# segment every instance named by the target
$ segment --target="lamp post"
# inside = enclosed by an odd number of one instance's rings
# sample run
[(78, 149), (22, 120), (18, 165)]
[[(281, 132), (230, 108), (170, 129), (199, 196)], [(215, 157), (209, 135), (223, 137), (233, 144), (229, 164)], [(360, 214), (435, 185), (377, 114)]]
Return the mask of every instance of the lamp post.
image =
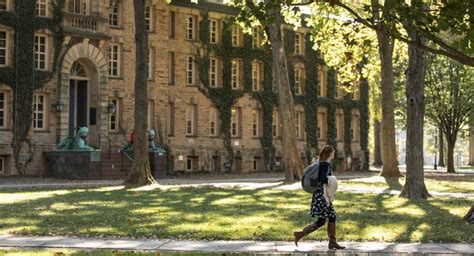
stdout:
[(437, 170), (437, 147), (438, 149), (437, 140), (437, 135), (435, 135), (434, 152), (435, 150), (434, 155), (434, 170)]

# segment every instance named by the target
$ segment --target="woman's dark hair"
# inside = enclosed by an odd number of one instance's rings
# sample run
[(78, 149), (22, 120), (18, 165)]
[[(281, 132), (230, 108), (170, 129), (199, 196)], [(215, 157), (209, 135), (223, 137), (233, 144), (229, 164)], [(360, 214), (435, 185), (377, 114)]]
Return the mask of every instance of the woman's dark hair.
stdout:
[(319, 154), (319, 160), (327, 160), (331, 154), (332, 153), (334, 152), (334, 148), (330, 145), (325, 145), (321, 150)]

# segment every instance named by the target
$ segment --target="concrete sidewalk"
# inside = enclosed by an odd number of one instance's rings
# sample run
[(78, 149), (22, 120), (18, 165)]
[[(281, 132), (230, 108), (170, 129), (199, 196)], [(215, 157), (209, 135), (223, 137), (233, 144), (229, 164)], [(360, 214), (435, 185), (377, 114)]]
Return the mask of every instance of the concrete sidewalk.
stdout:
[[(321, 242), (301, 242), (299, 247), (295, 247), (294, 242), (276, 241), (191, 241), (181, 240), (123, 239), (76, 238), (55, 236), (49, 237), (22, 237), (10, 235), (0, 235), (0, 248), (59, 248), (82, 249), (138, 250), (150, 250), (164, 252), (188, 252), (249, 253), (280, 253), (284, 254), (293, 253), (329, 253), (334, 254), (335, 250), (327, 250), (327, 241)], [(340, 242), (341, 245), (346, 246), (346, 250), (337, 250), (338, 253), (351, 254), (400, 254), (411, 253), (434, 254), (467, 255), (474, 255), (474, 244), (441, 244), (401, 243), (357, 242)]]

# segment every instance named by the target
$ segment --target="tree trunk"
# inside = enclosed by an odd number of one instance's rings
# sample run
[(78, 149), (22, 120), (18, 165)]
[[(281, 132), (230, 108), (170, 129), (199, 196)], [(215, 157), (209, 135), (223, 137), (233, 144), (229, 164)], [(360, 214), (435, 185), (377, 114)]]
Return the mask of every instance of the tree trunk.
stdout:
[[(469, 165), (474, 166), (474, 120), (471, 120), (474, 118), (471, 118), (469, 128), (470, 126), (469, 143)], [(471, 116), (474, 117), (474, 113), (472, 113)]]
[[(425, 58), (425, 51), (410, 45), (409, 44), (408, 49), (409, 60), (408, 63), (406, 84), (407, 112), (407, 128), (406, 151), (407, 161), (406, 166), (406, 181), (399, 196), (411, 199), (426, 199), (429, 195), (424, 182), (423, 134), (424, 120), (424, 96)], [(423, 43), (422, 39), (418, 34), (408, 31), (410, 36), (415, 42)]]
[(150, 172), (147, 132), (148, 109), (147, 88), (147, 53), (148, 49), (147, 42), (147, 35), (145, 17), (145, 0), (134, 0), (135, 32), (136, 51), (135, 80), (135, 100), (134, 131), (133, 160), (132, 167), (125, 182), (127, 184), (142, 186), (156, 183)]
[(455, 143), (456, 139), (453, 140), (452, 138), (447, 138), (447, 172), (450, 173), (455, 173), (454, 162), (454, 151)]
[(283, 18), (281, 15), (281, 11), (275, 4), (273, 7), (269, 9), (268, 13), (270, 17), (274, 17), (274, 22), (268, 26), (268, 32), (271, 44), (273, 64), (276, 70), (274, 77), (278, 90), (278, 96), (280, 111), (280, 117), (282, 121), (282, 147), (284, 167), (286, 171), (286, 182), (291, 182), (302, 177), (304, 166), (298, 152), (296, 135), (295, 130), (295, 110), (293, 98), (290, 89), (287, 64), (282, 35), (282, 30)]
[(445, 162), (444, 157), (445, 159), (444, 152), (444, 134), (443, 134), (441, 126), (438, 126), (438, 130), (439, 146), (438, 148), (439, 152), (438, 166), (443, 167), (445, 167)]
[(373, 165), (376, 166), (382, 166), (381, 146), (380, 138), (381, 134), (380, 127), (381, 129), (381, 125), (379, 120), (374, 120), (374, 161)]
[(381, 62), (381, 78), (382, 110), (382, 141), (381, 148), (383, 164), (381, 176), (386, 177), (400, 177), (402, 176), (399, 170), (397, 157), (395, 137), (394, 110), (394, 93), (393, 60), (393, 49), (394, 41), (384, 32), (377, 31), (377, 35)]

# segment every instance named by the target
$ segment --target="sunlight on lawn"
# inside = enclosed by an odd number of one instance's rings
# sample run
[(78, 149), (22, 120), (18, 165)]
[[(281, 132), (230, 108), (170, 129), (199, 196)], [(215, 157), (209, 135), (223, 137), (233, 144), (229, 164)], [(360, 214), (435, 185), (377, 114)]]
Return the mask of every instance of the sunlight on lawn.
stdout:
[[(33, 234), (41, 235), (120, 236), (195, 239), (256, 240), (292, 240), (292, 231), (297, 230), (316, 220), (308, 216), (311, 199), (311, 195), (302, 191), (274, 190), (257, 189), (251, 190), (240, 190), (204, 187), (205, 188), (177, 188), (162, 190), (142, 191), (104, 188), (96, 189), (72, 189), (65, 193), (61, 190), (0, 191), (1, 198), (10, 195), (14, 198), (8, 207), (0, 207), (0, 232), (9, 232), (26, 235)], [(339, 192), (334, 203), (338, 218), (338, 233), (341, 240), (407, 242), (424, 241), (461, 242), (473, 242), (472, 236), (466, 235), (472, 233), (472, 228), (464, 224), (461, 219), (468, 205), (472, 204), (474, 200), (463, 198), (431, 198), (426, 201), (411, 201), (391, 195), (355, 194)], [(310, 239), (325, 240), (327, 237), (325, 227), (310, 236)]]

